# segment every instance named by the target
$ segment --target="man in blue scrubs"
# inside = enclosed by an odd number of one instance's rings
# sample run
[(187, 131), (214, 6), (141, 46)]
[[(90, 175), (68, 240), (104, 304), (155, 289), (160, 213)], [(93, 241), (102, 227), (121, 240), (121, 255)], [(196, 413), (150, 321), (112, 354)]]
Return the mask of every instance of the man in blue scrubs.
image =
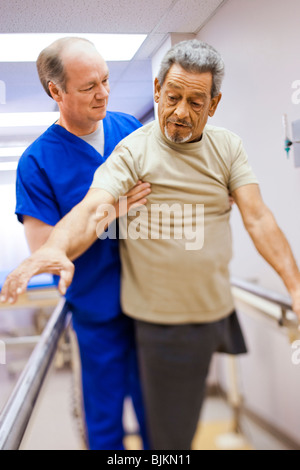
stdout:
[[(119, 141), (142, 125), (135, 118), (126, 114), (106, 112), (109, 93), (109, 73), (106, 63), (90, 42), (80, 38), (65, 38), (54, 43), (41, 52), (37, 64), (40, 80), (48, 95), (57, 102), (60, 112), (60, 118), (26, 150), (20, 160), (17, 175), (17, 202), (16, 213), (20, 222), (24, 224), (26, 235), (31, 251), (38, 249), (48, 238), (54, 225), (77, 204), (83, 199), (90, 187), (95, 170), (105, 161)], [(95, 243), (76, 262), (74, 282), (65, 295), (73, 313), (73, 324), (78, 340), (81, 358), (84, 402), (89, 448), (98, 450), (123, 449), (124, 433), (122, 419), (124, 398), (131, 394), (145, 448), (147, 447), (143, 409), (135, 353), (135, 346), (132, 320), (122, 314), (120, 304), (120, 265), (118, 241), (110, 239), (98, 240), (95, 233)], [(141, 183), (128, 193), (129, 204), (145, 203), (149, 185)]]

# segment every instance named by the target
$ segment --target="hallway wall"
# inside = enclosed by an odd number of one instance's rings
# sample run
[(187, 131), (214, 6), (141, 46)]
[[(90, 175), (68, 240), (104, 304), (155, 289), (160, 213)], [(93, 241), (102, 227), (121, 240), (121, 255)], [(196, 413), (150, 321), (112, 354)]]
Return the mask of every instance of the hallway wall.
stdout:
[[(300, 104), (294, 99), (297, 92), (293, 87), (294, 82), (300, 79), (299, 55), (300, 31), (299, 25), (300, 5), (299, 0), (228, 0), (196, 37), (213, 45), (224, 57), (226, 68), (222, 99), (215, 115), (208, 123), (228, 128), (242, 137), (251, 164), (259, 180), (263, 198), (274, 214), (278, 223), (288, 238), (298, 263), (300, 264), (300, 212), (298, 206), (300, 202), (300, 168), (295, 168), (292, 148), (288, 159), (284, 150), (284, 137), (282, 115), (287, 114), (289, 123), (300, 118)], [(259, 315), (252, 318), (253, 309), (238, 301), (237, 304), (250, 353), (239, 361), (239, 377), (245, 406), (295, 441), (300, 443), (300, 432), (299, 428), (300, 410), (298, 395), (300, 384), (299, 366), (291, 363), (292, 351), (288, 336), (276, 323), (267, 321)], [(286, 290), (280, 278), (256, 251), (242, 223), (238, 209), (234, 206), (232, 214), (232, 227), (234, 254), (230, 269), (234, 276), (257, 281), (263, 287), (286, 294)], [(221, 357), (217, 359), (219, 378), (226, 389), (227, 361)]]
[[(300, 32), (299, 24), (300, 4), (299, 0), (228, 0), (200, 32), (197, 37), (213, 45), (223, 56), (226, 68), (224, 83), (222, 88), (223, 96), (215, 116), (209, 121), (212, 124), (228, 128), (242, 137), (251, 164), (259, 180), (263, 197), (266, 203), (271, 209), (290, 242), (298, 262), (300, 263), (300, 212), (298, 206), (300, 199), (300, 168), (294, 168), (293, 148), (288, 159), (284, 150), (284, 135), (282, 121), (282, 114), (287, 113), (289, 123), (300, 118), (300, 104), (292, 103), (292, 96), (296, 94), (296, 90), (292, 88), (293, 83), (300, 79), (299, 54)], [(256, 252), (248, 235), (244, 229), (236, 206), (232, 215), (232, 222), (234, 246), (234, 257), (232, 263), (232, 271), (234, 275), (249, 279), (257, 279), (264, 287), (286, 292), (281, 280)]]

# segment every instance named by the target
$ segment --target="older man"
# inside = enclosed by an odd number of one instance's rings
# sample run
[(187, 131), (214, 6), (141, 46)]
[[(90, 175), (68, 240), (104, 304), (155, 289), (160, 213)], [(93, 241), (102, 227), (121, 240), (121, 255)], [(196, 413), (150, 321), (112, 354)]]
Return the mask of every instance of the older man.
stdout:
[[(126, 114), (107, 112), (109, 92), (109, 71), (107, 65), (92, 43), (80, 38), (62, 38), (42, 51), (37, 60), (38, 73), (45, 91), (59, 106), (60, 118), (26, 150), (19, 163), (17, 177), (17, 204), (16, 211), (18, 218), (24, 225), (27, 239), (33, 252), (47, 240), (55, 224), (85, 196), (91, 184), (95, 170), (103, 163), (120, 140), (142, 125), (134, 118)], [(132, 393), (144, 438), (143, 410), (135, 357), (135, 347), (132, 321), (122, 314), (119, 295), (120, 287), (120, 265), (118, 241), (109, 239), (96, 241), (91, 248), (76, 261), (76, 272), (72, 286), (66, 294), (73, 316), (73, 325), (77, 335), (81, 355), (83, 388), (88, 443), (89, 449), (122, 449), (124, 433), (122, 421), (124, 397)], [(145, 196), (147, 185), (139, 184), (129, 195), (129, 203), (133, 204)]]
[(242, 215), (246, 227), (260, 253), (280, 275), (291, 295), (295, 312), (300, 316), (300, 274), (288, 243), (261, 197), (257, 180), (250, 167), (240, 138), (227, 130), (207, 125), (208, 117), (213, 116), (221, 99), (220, 89), (224, 71), (224, 64), (219, 54), (211, 46), (195, 40), (178, 43), (166, 55), (155, 83), (155, 100), (158, 104), (158, 120), (136, 131), (121, 142), (106, 162), (96, 171), (92, 186), (86, 197), (57, 226), (44, 246), (10, 275), (3, 289), (3, 301), (14, 301), (17, 295), (25, 289), (29, 278), (39, 272), (48, 271), (60, 274), (60, 288), (63, 293), (72, 280), (74, 267), (71, 261), (87, 248), (95, 236), (95, 231), (101, 232), (107, 221), (108, 208), (139, 179), (150, 182), (152, 190), (145, 208), (136, 217), (127, 221), (128, 232), (122, 235), (122, 304), (124, 312), (135, 319), (143, 386), (152, 447), (158, 449), (189, 449), (197, 424), (204, 394), (205, 381), (212, 354), (217, 351), (234, 354), (245, 353), (246, 349), (235, 311), (231, 293), (228, 267), (231, 255), (229, 191), (233, 197)]

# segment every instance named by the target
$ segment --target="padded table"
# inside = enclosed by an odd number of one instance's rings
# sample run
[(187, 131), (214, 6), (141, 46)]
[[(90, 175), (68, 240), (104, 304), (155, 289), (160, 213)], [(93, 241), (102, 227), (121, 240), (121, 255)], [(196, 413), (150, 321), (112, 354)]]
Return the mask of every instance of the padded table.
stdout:
[[(37, 307), (55, 306), (60, 298), (60, 295), (54, 282), (51, 274), (40, 274), (33, 277), (30, 281), (24, 294), (20, 295), (16, 303), (12, 305), (8, 303), (0, 303), (0, 309), (6, 309), (22, 307)], [(7, 276), (10, 273), (5, 271), (0, 271), (0, 289), (1, 289)]]

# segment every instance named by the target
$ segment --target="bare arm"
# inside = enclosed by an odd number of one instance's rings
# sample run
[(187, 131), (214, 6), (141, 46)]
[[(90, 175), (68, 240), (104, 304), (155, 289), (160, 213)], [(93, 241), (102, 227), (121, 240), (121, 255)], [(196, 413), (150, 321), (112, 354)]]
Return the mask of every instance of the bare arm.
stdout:
[(292, 298), (293, 304), (293, 308), (300, 320), (300, 273), (298, 268), (290, 246), (284, 234), (278, 226), (274, 217), (271, 211), (264, 203), (257, 185), (252, 184), (241, 187), (234, 191), (232, 195), (241, 213), (245, 227), (252, 239), (256, 248), (266, 261), (272, 266), (282, 279)]
[[(70, 261), (75, 259), (86, 251), (93, 243), (99, 235), (99, 223), (105, 219), (104, 229), (107, 221), (109, 224), (115, 217), (119, 215), (118, 210), (112, 211), (112, 217), (108, 218), (104, 210), (107, 206), (116, 208), (114, 198), (108, 192), (101, 189), (90, 189), (85, 198), (68, 213), (50, 232), (49, 237), (45, 243), (38, 249), (7, 277), (1, 292), (1, 302), (7, 302), (14, 303), (17, 299), (18, 295), (24, 292), (31, 277), (37, 274), (45, 272), (51, 273), (60, 276), (60, 281), (58, 287), (60, 292), (64, 295), (73, 278), (74, 272), (74, 264)], [(127, 210), (131, 207), (146, 203), (146, 197), (150, 191), (150, 185), (146, 183), (141, 183), (127, 193)], [(105, 207), (99, 211), (99, 206)], [(39, 241), (41, 241), (42, 236), (40, 232), (40, 237)]]
[[(31, 216), (25, 215), (23, 217), (23, 222), (25, 234), (31, 253), (35, 252), (38, 249), (47, 241), (53, 229), (53, 226)], [(139, 181), (126, 195), (125, 193), (126, 200), (125, 204), (117, 202), (113, 207), (117, 217), (126, 214), (130, 208), (136, 205), (144, 204), (146, 201), (145, 196), (150, 185)]]
[(99, 189), (90, 189), (85, 198), (70, 211), (55, 227), (44, 246), (56, 248), (66, 255), (70, 260), (74, 260), (88, 249), (97, 239), (96, 228), (97, 222), (96, 215), (98, 206), (102, 204), (114, 205), (114, 198), (106, 191)]
[(48, 239), (52, 230), (53, 230), (53, 226), (47, 224), (40, 220), (30, 216), (23, 216), (23, 222), (25, 234), (31, 253), (32, 253), (41, 247)]
[(102, 190), (93, 189), (89, 191), (84, 199), (76, 206), (53, 228), (47, 241), (13, 271), (7, 278), (3, 286), (1, 293), (1, 301), (13, 303), (17, 300), (17, 296), (24, 292), (31, 277), (42, 272), (46, 272), (60, 276), (59, 291), (64, 295), (68, 286), (71, 282), (74, 274), (74, 264), (69, 260), (74, 259), (85, 251), (94, 242), (97, 237), (96, 232), (96, 227), (97, 221), (95, 216), (98, 206), (103, 203), (114, 204), (114, 199), (110, 194)]

